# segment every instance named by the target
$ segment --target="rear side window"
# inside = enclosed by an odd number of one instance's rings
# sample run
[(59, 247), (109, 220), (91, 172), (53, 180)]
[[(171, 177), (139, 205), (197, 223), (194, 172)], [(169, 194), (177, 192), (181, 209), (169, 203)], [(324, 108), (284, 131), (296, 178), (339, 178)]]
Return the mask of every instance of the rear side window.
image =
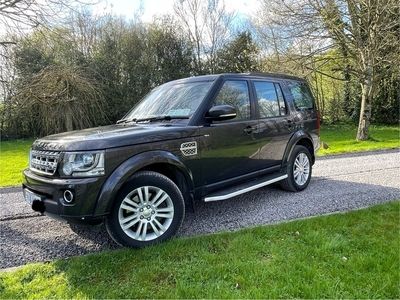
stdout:
[(314, 102), (310, 91), (307, 85), (308, 84), (297, 82), (290, 82), (288, 85), (294, 100), (295, 106), (297, 110), (304, 110), (313, 109), (314, 107)]
[(280, 115), (286, 115), (286, 106), (280, 86), (281, 85), (271, 82), (258, 81), (260, 82), (254, 82), (255, 87), (256, 91), (259, 109), (261, 119), (262, 118), (282, 116)]

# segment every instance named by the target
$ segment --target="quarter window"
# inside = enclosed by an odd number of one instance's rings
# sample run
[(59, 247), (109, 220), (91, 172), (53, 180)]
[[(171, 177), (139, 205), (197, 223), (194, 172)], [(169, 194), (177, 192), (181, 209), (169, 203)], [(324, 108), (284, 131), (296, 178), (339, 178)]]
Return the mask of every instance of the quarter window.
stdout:
[(297, 110), (302, 110), (313, 109), (314, 107), (314, 102), (310, 91), (308, 87), (305, 83), (296, 82), (292, 82), (288, 84), (289, 88), (293, 97), (296, 109)]
[(250, 102), (248, 85), (246, 81), (226, 81), (219, 92), (214, 101), (213, 106), (222, 105), (229, 105), (235, 107), (237, 115), (233, 120), (250, 119)]
[(271, 82), (258, 82), (254, 82), (257, 96), (260, 115), (261, 118), (274, 117), (280, 116), (282, 115), (286, 115), (286, 106), (281, 89), (279, 84), (275, 84)]

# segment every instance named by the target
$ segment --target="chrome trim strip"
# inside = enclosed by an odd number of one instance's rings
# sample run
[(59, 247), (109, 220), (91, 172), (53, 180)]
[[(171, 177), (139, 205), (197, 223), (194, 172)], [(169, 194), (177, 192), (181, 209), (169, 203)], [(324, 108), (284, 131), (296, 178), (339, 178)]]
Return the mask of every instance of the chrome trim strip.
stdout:
[(242, 190), (237, 191), (229, 194), (218, 196), (205, 197), (203, 202), (208, 202), (225, 200), (245, 193), (259, 188), (268, 185), (279, 181), (287, 178), (288, 176), (286, 173), (285, 175), (266, 181), (262, 183), (251, 186)]
[(223, 114), (218, 117), (236, 117), (236, 116), (235, 112), (234, 114)]

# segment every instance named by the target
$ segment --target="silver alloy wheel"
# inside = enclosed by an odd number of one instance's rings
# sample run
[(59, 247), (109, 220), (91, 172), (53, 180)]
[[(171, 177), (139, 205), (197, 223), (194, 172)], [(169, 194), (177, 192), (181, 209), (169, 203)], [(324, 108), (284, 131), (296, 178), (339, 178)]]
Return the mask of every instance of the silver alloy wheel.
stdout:
[(131, 192), (123, 199), (118, 212), (118, 220), (122, 230), (131, 238), (138, 241), (149, 241), (157, 238), (167, 231), (171, 224), (174, 216), (174, 207), (173, 202), (168, 194), (163, 190), (157, 187), (151, 186), (142, 186), (135, 189)]
[(301, 152), (296, 158), (293, 167), (293, 173), (294, 179), (297, 184), (297, 185), (301, 186), (307, 183), (307, 181), (310, 175), (310, 162), (307, 155), (306, 154)]

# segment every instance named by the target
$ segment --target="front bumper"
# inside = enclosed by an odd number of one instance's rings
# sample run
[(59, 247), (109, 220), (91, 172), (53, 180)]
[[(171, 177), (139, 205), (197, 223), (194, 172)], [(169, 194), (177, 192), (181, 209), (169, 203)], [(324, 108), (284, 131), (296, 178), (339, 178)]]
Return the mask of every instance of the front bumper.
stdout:
[[(100, 225), (104, 220), (101, 216), (93, 217), (93, 215), (97, 202), (98, 193), (105, 180), (105, 177), (82, 178), (76, 179), (63, 179), (51, 178), (40, 176), (26, 168), (23, 172), (25, 181), (22, 186), (24, 191), (25, 199), (35, 211), (38, 211), (55, 219), (73, 224), (82, 225)], [(68, 197), (65, 196), (67, 193)]]

